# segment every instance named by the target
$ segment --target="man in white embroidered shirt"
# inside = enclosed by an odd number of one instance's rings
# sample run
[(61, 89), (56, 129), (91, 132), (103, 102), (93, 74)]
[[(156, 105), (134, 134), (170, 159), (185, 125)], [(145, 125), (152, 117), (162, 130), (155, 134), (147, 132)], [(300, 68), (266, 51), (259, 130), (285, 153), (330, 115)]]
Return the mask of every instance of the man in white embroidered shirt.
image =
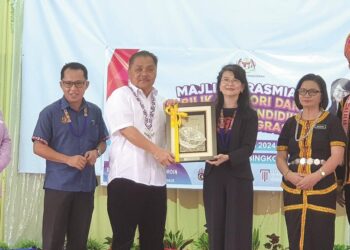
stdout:
[(110, 150), (110, 169), (108, 181), (108, 212), (113, 232), (113, 238), (112, 249), (130, 249), (134, 239), (136, 227), (139, 227), (140, 249), (159, 250), (163, 249), (163, 240), (166, 216), (166, 172), (165, 167), (174, 163), (174, 156), (164, 148), (166, 143), (165, 126), (165, 116), (162, 103), (158, 100), (157, 91), (153, 86), (156, 78), (157, 70), (157, 56), (147, 51), (139, 51), (130, 58), (128, 72), (129, 84), (115, 90), (107, 101), (106, 116), (112, 142)]

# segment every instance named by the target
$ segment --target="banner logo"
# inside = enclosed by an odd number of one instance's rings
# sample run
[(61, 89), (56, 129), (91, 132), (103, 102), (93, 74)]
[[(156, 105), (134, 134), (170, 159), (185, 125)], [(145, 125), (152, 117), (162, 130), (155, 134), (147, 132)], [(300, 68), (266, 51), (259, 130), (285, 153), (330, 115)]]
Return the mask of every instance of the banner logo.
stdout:
[(205, 169), (201, 168), (198, 170), (198, 174), (197, 177), (198, 175), (198, 180), (203, 181), (204, 179), (204, 170)]
[(261, 180), (264, 182), (268, 181), (269, 177), (270, 171), (269, 169), (262, 169), (260, 170)]
[(247, 73), (251, 72), (255, 70), (256, 64), (254, 60), (249, 58), (240, 58), (237, 63), (239, 65), (243, 68), (245, 69), (246, 73)]

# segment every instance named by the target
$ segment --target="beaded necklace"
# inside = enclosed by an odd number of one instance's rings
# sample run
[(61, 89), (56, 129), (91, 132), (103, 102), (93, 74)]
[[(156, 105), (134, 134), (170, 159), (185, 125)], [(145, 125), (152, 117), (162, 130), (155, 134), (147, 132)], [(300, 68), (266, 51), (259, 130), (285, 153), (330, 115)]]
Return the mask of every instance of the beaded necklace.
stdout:
[(135, 92), (130, 86), (128, 86), (131, 91), (140, 105), (143, 112), (144, 120), (144, 124), (146, 128), (146, 131), (144, 131), (144, 134), (150, 141), (155, 134), (152, 127), (153, 125), (153, 120), (155, 112), (156, 104), (155, 97), (153, 91), (151, 94), (151, 104), (150, 111), (151, 112), (147, 113), (145, 106), (142, 101)]
[(313, 130), (315, 126), (318, 122), (319, 117), (322, 115), (323, 111), (320, 111), (318, 115), (315, 120), (314, 120), (312, 124), (310, 124), (310, 127), (306, 134), (304, 136), (300, 136), (298, 139), (297, 137), (299, 129), (299, 123), (301, 119), (302, 115), (302, 113), (301, 112), (300, 117), (296, 117), (297, 123), (295, 131), (295, 135), (294, 137), (295, 141), (298, 141), (296, 142), (303, 140), (309, 136), (309, 135)]
[(229, 146), (229, 145), (231, 137), (231, 129), (233, 125), (235, 118), (237, 110), (235, 109), (233, 112), (232, 119), (231, 117), (230, 123), (228, 127), (225, 127), (225, 121), (223, 111), (223, 109), (221, 109), (218, 124), (218, 133), (219, 133), (222, 144), (222, 145), (226, 150)]

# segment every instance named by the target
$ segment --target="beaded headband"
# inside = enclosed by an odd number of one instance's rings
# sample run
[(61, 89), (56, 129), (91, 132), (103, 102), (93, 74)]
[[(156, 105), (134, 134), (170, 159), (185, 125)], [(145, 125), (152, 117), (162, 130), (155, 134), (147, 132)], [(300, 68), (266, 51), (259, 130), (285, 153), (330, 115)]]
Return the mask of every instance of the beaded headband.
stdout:
[(347, 59), (350, 65), (350, 33), (347, 37), (344, 49), (344, 54)]

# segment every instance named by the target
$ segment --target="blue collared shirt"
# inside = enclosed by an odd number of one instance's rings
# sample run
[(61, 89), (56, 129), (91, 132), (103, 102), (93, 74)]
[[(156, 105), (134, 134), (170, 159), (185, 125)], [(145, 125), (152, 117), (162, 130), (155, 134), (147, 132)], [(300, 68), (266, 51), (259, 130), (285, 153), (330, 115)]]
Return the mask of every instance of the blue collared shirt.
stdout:
[[(79, 112), (72, 110), (66, 100), (63, 96), (62, 98), (43, 109), (40, 114), (32, 138), (33, 141), (37, 140), (46, 144), (51, 148), (60, 153), (71, 156), (76, 155), (84, 155), (87, 151), (95, 149), (101, 141), (105, 141), (108, 137), (108, 132), (102, 116), (102, 112), (95, 104), (88, 102), (83, 99), (83, 103)], [(44, 187), (56, 190), (78, 192), (78, 191), (87, 192), (95, 191), (96, 183), (96, 179), (94, 166), (87, 165), (82, 171), (65, 164), (46, 160), (46, 173)], [(64, 111), (65, 109), (68, 111), (71, 121), (71, 126), (67, 121)], [(84, 117), (84, 109), (87, 108), (87, 117)]]

